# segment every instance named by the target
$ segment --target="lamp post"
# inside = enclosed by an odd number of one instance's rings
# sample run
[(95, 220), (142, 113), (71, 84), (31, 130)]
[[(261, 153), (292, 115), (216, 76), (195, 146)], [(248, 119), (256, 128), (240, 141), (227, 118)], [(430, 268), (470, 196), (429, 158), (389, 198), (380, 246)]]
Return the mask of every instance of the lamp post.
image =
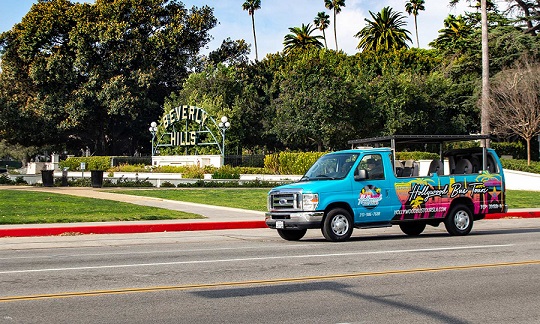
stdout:
[(152, 135), (152, 140), (151, 155), (153, 156), (155, 155), (155, 151), (154, 142), (156, 134), (158, 129), (157, 127), (157, 123), (155, 122), (151, 122), (149, 129), (149, 130)]
[(220, 127), (222, 138), (222, 158), (223, 162), (222, 165), (226, 164), (225, 163), (225, 134), (227, 129), (231, 126), (230, 122), (228, 122), (228, 118), (225, 116), (224, 115), (221, 119), (221, 121), (218, 125), (219, 129)]

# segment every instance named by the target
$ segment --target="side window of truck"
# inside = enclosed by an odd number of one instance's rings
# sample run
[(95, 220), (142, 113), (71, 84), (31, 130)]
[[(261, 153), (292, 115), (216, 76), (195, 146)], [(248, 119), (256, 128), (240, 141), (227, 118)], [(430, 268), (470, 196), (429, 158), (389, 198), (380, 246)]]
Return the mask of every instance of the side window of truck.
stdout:
[(358, 168), (366, 170), (367, 179), (374, 180), (380, 180), (385, 178), (382, 158), (380, 154), (368, 154), (363, 157), (359, 164)]

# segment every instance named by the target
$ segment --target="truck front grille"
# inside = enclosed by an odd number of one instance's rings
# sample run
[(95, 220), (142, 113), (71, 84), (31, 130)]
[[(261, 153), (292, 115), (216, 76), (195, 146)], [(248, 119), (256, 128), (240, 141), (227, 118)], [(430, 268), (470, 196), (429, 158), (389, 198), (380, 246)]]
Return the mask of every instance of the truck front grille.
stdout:
[(270, 210), (279, 211), (292, 210), (296, 210), (300, 209), (301, 194), (296, 192), (278, 192), (270, 194)]

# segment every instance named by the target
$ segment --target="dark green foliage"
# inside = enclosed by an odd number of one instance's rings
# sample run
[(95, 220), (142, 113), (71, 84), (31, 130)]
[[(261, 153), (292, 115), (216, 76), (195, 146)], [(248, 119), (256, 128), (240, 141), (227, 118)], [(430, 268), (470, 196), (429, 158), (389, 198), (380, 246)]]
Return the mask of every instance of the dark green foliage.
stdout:
[(163, 188), (174, 188), (175, 186), (175, 185), (168, 181), (165, 181), (163, 182), (159, 185)]
[(237, 168), (235, 168), (228, 166), (222, 166), (213, 173), (212, 176), (213, 179), (240, 179), (240, 175), (238, 172)]
[(507, 155), (511, 155), (515, 159), (526, 159), (526, 149), (523, 143), (519, 141), (515, 142), (491, 142), (491, 147), (497, 152), (498, 156)]
[(85, 163), (85, 171), (96, 170), (100, 170), (105, 171), (111, 168), (111, 157), (107, 156), (93, 156), (91, 157), (70, 157), (65, 160), (60, 162), (59, 165), (62, 168), (69, 168), (69, 171), (80, 171), (81, 163)]
[(114, 183), (110, 180), (104, 180), (103, 185), (103, 187), (153, 187), (152, 183), (148, 181), (148, 178), (147, 178), (143, 180), (137, 178), (137, 179), (133, 180), (125, 178), (120, 178), (122, 179), (118, 179), (116, 183)]
[(199, 180), (194, 183), (179, 183), (176, 187), (183, 188), (201, 188), (199, 187), (208, 188), (273, 188), (273, 187), (293, 182), (291, 181), (274, 182), (257, 180), (251, 181), (219, 181), (203, 180)]
[(515, 170), (520, 171), (540, 174), (540, 162), (531, 161), (530, 165), (527, 165), (527, 160), (505, 159), (501, 159), (502, 164), (505, 169)]
[(72, 2), (64, 0), (52, 0), (35, 3), (22, 21), (0, 37), (0, 46), (2, 50), (2, 72), (0, 76), (0, 112), (3, 116), (0, 131), (9, 142), (38, 146), (63, 144), (63, 149), (74, 151), (86, 146), (99, 154), (131, 154), (143, 144), (147, 146), (148, 121), (158, 119), (165, 96), (179, 89), (198, 53), (211, 40), (208, 32), (217, 22), (210, 7), (186, 9), (181, 2), (162, 0), (136, 0), (98, 1), (94, 4)]

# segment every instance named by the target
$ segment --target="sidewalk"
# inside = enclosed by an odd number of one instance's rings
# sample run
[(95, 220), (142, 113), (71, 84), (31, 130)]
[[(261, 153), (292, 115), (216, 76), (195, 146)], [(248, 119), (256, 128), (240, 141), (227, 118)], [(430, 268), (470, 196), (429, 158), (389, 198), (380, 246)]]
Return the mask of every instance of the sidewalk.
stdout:
[[(31, 187), (9, 186), (4, 189), (40, 191), (77, 196), (118, 201), (146, 206), (157, 207), (198, 214), (207, 217), (203, 219), (138, 221), (127, 221), (80, 223), (48, 224), (32, 224), (0, 225), (0, 237), (46, 236), (57, 235), (100, 234), (140, 233), (151, 232), (186, 231), (257, 228), (266, 228), (263, 212), (235, 208), (223, 207), (177, 201), (158, 198), (128, 195), (109, 192), (105, 189), (98, 189), (83, 187)], [(514, 209), (505, 214), (490, 214), (485, 219), (516, 218), (540, 218), (540, 209)]]

